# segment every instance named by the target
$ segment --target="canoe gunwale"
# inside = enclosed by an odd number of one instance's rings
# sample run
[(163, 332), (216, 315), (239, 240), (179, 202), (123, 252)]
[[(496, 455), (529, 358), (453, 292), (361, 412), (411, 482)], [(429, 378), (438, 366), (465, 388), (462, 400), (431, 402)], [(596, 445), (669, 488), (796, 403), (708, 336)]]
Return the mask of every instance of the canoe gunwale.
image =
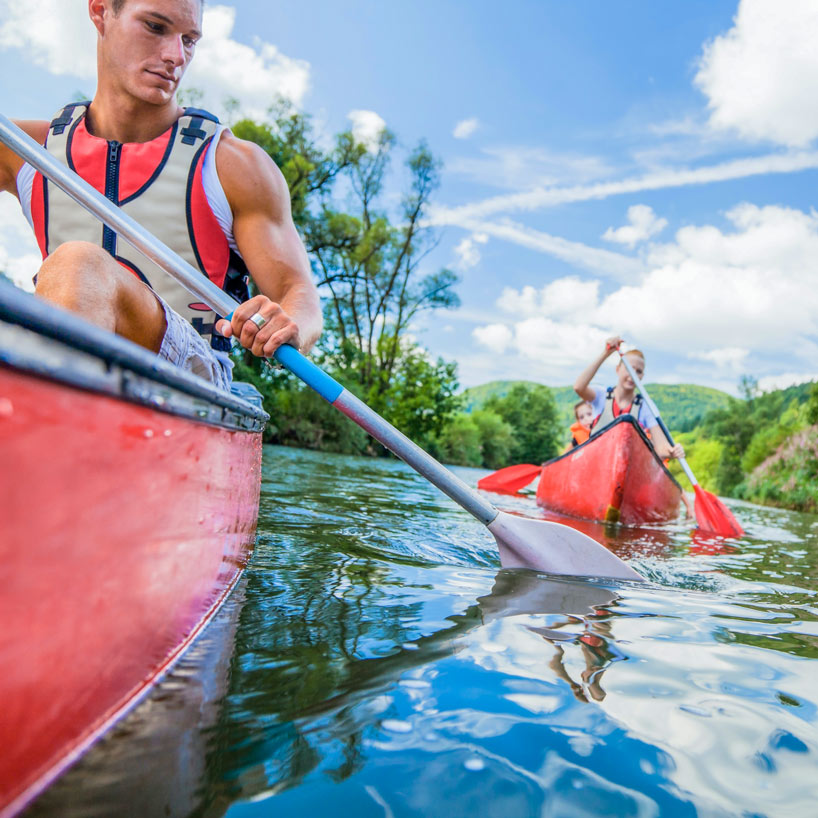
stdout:
[(266, 412), (161, 359), (149, 351), (119, 336), (112, 334), (11, 285), (0, 282), (0, 364), (88, 391), (97, 392), (147, 406), (153, 409), (200, 422), (248, 432), (261, 432), (269, 418)]
[(621, 415), (612, 422), (599, 431), (591, 435), (588, 440), (576, 447), (571, 448), (563, 454), (549, 460), (542, 464), (543, 469), (575, 454), (579, 449), (587, 447), (616, 426), (624, 423), (632, 425), (638, 433), (651, 455), (669, 479), (682, 491), (682, 487), (668, 469), (664, 462), (657, 454), (652, 444), (637, 420), (630, 415)]

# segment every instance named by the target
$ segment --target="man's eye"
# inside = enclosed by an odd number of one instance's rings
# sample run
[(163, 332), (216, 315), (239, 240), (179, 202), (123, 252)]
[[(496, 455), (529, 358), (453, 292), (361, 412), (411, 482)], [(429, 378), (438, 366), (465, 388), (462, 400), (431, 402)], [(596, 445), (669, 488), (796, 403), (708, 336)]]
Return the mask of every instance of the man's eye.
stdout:
[(162, 33), (163, 29), (162, 25), (154, 22), (146, 21), (146, 25), (149, 30), (154, 33)]
[(196, 44), (196, 40), (192, 38), (187, 37), (183, 37), (183, 43), (186, 48), (191, 48), (195, 46)]

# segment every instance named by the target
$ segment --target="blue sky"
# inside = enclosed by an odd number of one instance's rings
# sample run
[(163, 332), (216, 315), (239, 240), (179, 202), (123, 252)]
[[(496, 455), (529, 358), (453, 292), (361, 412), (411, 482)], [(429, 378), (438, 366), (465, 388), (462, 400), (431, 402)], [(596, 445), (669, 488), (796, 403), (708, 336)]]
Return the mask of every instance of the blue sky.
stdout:
[[(458, 361), (464, 386), (499, 378), (528, 378), (555, 385), (569, 383), (610, 333), (617, 332), (647, 352), (649, 381), (701, 383), (734, 391), (739, 376), (748, 372), (769, 386), (805, 380), (818, 375), (818, 217), (814, 214), (818, 131), (818, 4), (811, 0), (774, 4), (766, 0), (687, 0), (680, 2), (517, 0), (503, 6), (486, 2), (278, 2), (209, 3), (204, 34), (188, 83), (210, 91), (206, 103), (217, 110), (228, 92), (257, 114), (278, 91), (310, 113), (327, 136), (354, 123), (362, 135), (385, 122), (407, 148), (423, 137), (444, 163), (443, 183), (429, 216), (442, 238), (428, 265), (453, 267), (460, 275), (461, 309), (420, 321), (413, 332), (433, 353)], [(17, 78), (0, 90), (3, 113), (16, 117), (47, 117), (78, 90), (93, 93), (93, 39), (82, 0), (44, 0), (36, 5), (0, 0), (0, 73)], [(35, 261), (9, 197), (0, 202), (0, 262), (20, 276)]]

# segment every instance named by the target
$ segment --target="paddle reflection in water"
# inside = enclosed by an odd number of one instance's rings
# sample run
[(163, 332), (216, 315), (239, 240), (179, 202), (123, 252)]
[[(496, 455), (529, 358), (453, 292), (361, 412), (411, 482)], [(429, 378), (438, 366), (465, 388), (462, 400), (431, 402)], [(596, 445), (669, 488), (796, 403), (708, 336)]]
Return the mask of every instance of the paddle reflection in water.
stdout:
[[(399, 578), (379, 564), (339, 560), (326, 565), (326, 572), (302, 574), (288, 591), (279, 591), (275, 616), (268, 583), (291, 585), (285, 574), (271, 571), (263, 580), (271, 607), (265, 618), (273, 630), (256, 631), (251, 644), (239, 644), (239, 664), (247, 666), (241, 694), (232, 696), (225, 727), (234, 735), (229, 753), (219, 741), (224, 780), (231, 780), (231, 796), (246, 800), (276, 794), (276, 809), (309, 811), (319, 803), (328, 781), (339, 785), (363, 775), (367, 783), (352, 788), (369, 802), (368, 814), (375, 814), (367, 789), (385, 785), (405, 763), (415, 776), (426, 766), (454, 765), (454, 777), (465, 773), (457, 799), (476, 800), (485, 784), (468, 775), (489, 763), (496, 753), (476, 746), (469, 738), (472, 717), (505, 720), (501, 712), (509, 703), (515, 712), (528, 697), (540, 698), (556, 711), (567, 705), (566, 695), (578, 705), (604, 698), (600, 676), (615, 662), (627, 658), (612, 640), (612, 623), (617, 617), (618, 590), (582, 580), (550, 579), (523, 571), (503, 570), (495, 574), (466, 570), (426, 569), (420, 574), (405, 565)], [(497, 701), (487, 709), (497, 716), (468, 715), (473, 696), (485, 707), (486, 686), (472, 675), (497, 674), (494, 665), (507, 650), (512, 663), (518, 661), (519, 644), (503, 645), (502, 633), (518, 644), (517, 628), (529, 634), (524, 651), (525, 677), (538, 692), (527, 692), (519, 683), (496, 691)], [(510, 776), (519, 792), (502, 794), (501, 801), (521, 810), (540, 787), (520, 770)], [(453, 609), (444, 616), (429, 615), (439, 604), (426, 596), (427, 583), (412, 587), (431, 570), (438, 598)], [(309, 598), (303, 613), (286, 614), (286, 598), (293, 594)], [(441, 784), (429, 784), (428, 798), (431, 805)], [(582, 684), (571, 680), (571, 671), (582, 675)], [(513, 620), (511, 631), (501, 628), (505, 619)], [(354, 808), (346, 803), (340, 813), (353, 814)], [(510, 779), (503, 773), (490, 788)], [(410, 754), (400, 761), (392, 750)], [(536, 753), (538, 743), (522, 750)]]
[[(548, 664), (552, 672), (567, 683), (578, 700), (588, 702), (588, 695), (597, 702), (606, 698), (601, 683), (603, 673), (612, 663), (627, 658), (615, 645), (611, 627), (612, 609), (618, 597), (614, 591), (595, 585), (576, 582), (571, 583), (549, 580), (526, 573), (499, 572), (490, 595), (478, 599), (485, 622), (497, 617), (554, 613), (561, 615), (561, 619), (550, 623), (548, 627), (527, 626), (530, 631), (540, 635), (554, 646), (554, 655)], [(565, 667), (567, 645), (574, 645), (580, 649), (585, 666), (580, 675), (581, 682), (576, 681)]]

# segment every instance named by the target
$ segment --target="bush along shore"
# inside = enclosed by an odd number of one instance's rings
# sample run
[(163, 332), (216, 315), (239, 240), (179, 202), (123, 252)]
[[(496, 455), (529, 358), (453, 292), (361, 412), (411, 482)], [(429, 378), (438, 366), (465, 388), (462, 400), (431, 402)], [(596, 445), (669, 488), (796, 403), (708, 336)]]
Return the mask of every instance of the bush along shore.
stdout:
[[(742, 400), (732, 399), (727, 407), (709, 412), (691, 429), (678, 435), (678, 439), (686, 448), (689, 462), (702, 486), (721, 495), (789, 509), (818, 513), (818, 384), (803, 384), (786, 389), (760, 394), (753, 379), (744, 379), (742, 384), (744, 395)], [(671, 470), (683, 482), (678, 464), (672, 463)]]

